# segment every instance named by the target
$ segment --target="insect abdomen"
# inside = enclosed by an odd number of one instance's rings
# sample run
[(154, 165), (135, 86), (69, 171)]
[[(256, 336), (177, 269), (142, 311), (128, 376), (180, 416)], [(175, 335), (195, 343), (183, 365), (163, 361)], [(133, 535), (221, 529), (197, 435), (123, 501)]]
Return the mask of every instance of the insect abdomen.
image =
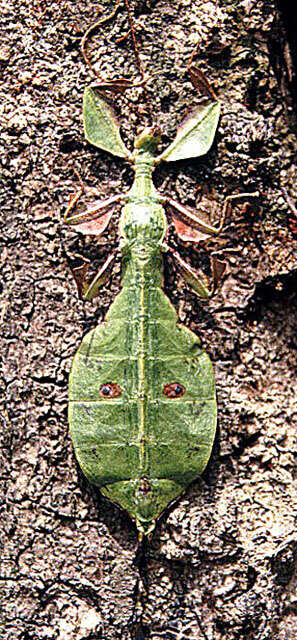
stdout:
[(161, 288), (161, 276), (157, 269), (149, 270), (136, 260), (130, 260), (126, 268), (123, 289), (112, 304), (104, 322), (86, 336), (74, 359), (70, 381), (70, 417), (71, 431), (78, 459), (89, 480), (102, 488), (103, 493), (126, 509), (136, 519), (138, 528), (146, 534), (153, 528), (156, 519), (164, 509), (205, 467), (211, 451), (216, 425), (216, 411), (214, 381), (210, 360), (200, 346), (198, 338), (194, 334), (177, 323), (176, 313)]

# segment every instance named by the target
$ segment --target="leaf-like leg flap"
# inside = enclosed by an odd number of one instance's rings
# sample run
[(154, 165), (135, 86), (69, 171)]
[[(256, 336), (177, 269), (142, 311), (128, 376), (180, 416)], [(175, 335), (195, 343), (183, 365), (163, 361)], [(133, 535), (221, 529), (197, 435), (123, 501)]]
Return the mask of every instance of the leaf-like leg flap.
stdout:
[(165, 202), (167, 203), (170, 209), (176, 232), (181, 239), (187, 241), (199, 242), (209, 236), (218, 236), (221, 227), (217, 228), (205, 222), (196, 215), (195, 211), (184, 206), (172, 199), (168, 198)]
[(222, 208), (219, 225), (216, 227), (207, 223), (198, 217), (193, 209), (185, 207), (173, 199), (165, 198), (164, 202), (168, 205), (171, 211), (176, 232), (181, 239), (185, 241), (192, 241), (197, 242), (209, 236), (218, 236), (222, 229), (229, 214), (231, 205), (232, 202), (243, 198), (247, 199), (259, 196), (259, 192), (252, 192), (250, 193), (243, 193), (227, 196), (224, 201)]
[(123, 199), (123, 195), (117, 195), (103, 201), (96, 202), (85, 210), (75, 215), (69, 216), (70, 211), (75, 207), (78, 199), (76, 194), (67, 208), (65, 215), (64, 222), (74, 227), (78, 231), (86, 235), (101, 235), (107, 227), (113, 214), (113, 210), (109, 211), (106, 211)]
[(82, 263), (80, 266), (72, 268), (72, 273), (77, 287), (79, 298), (83, 298), (85, 283), (89, 267), (90, 261), (85, 259), (80, 256), (76, 256), (82, 259)]
[(211, 293), (213, 293), (216, 289), (224, 274), (226, 270), (226, 262), (219, 260), (216, 256), (212, 255), (210, 259), (211, 260), (212, 282), (212, 286)]
[(192, 65), (192, 56), (188, 68), (192, 85), (201, 92), (206, 98), (206, 104), (205, 102), (198, 105), (188, 113), (179, 127), (175, 138), (171, 145), (157, 158), (157, 162), (163, 160), (168, 161), (172, 161), (194, 157), (198, 157), (207, 153), (212, 145), (216, 130), (218, 125), (220, 114), (220, 104), (215, 93), (210, 84), (200, 69)]
[(167, 249), (173, 257), (177, 265), (177, 266), (185, 281), (193, 290), (200, 299), (207, 300), (211, 295), (212, 291), (208, 285), (208, 281), (205, 275), (199, 272), (182, 259), (180, 255), (175, 251), (172, 250), (167, 247)]
[(115, 261), (116, 257), (116, 253), (112, 253), (107, 259), (92, 281), (86, 286), (83, 297), (86, 300), (90, 301), (97, 296), (102, 285), (107, 282), (111, 274), (112, 267)]
[(98, 92), (95, 87), (89, 87), (85, 90), (83, 104), (83, 116), (85, 136), (88, 141), (97, 147), (106, 151), (116, 156), (131, 160), (132, 156), (126, 147), (121, 137), (118, 122), (114, 110), (105, 97)]
[(106, 214), (101, 213), (101, 216), (95, 219), (91, 219), (88, 221), (77, 223), (73, 222), (73, 226), (75, 226), (75, 230), (85, 235), (101, 235), (106, 229), (110, 221), (113, 212), (104, 213)]
[(199, 272), (182, 259), (179, 254), (168, 247), (166, 244), (163, 248), (168, 251), (173, 257), (185, 281), (193, 290), (199, 298), (206, 300), (210, 298), (214, 293), (226, 270), (226, 263), (220, 260), (215, 256), (211, 256), (211, 265), (212, 279), (211, 286), (209, 286), (209, 282), (206, 276), (201, 272)]
[(184, 120), (178, 129), (175, 139), (172, 143), (156, 160), (158, 162), (162, 160), (169, 161), (174, 161), (194, 157), (198, 157), (207, 153), (212, 145), (214, 137), (218, 124), (220, 113), (220, 106), (219, 102), (214, 100), (205, 104), (198, 105)]
[(220, 233), (221, 230), (224, 225), (226, 219), (228, 218), (232, 202), (238, 200), (243, 199), (241, 198), (247, 199), (255, 197), (259, 197), (259, 193), (257, 190), (256, 192), (244, 193), (236, 194), (227, 196), (224, 201), (223, 203), (221, 216), (219, 225), (217, 229), (217, 233)]
[(97, 296), (101, 287), (110, 277), (113, 264), (116, 258), (116, 253), (112, 253), (107, 259), (94, 278), (89, 282), (85, 282), (89, 267), (89, 261), (84, 260), (82, 265), (73, 269), (73, 275), (78, 289), (79, 297), (85, 300), (90, 301)]
[(209, 82), (204, 74), (200, 68), (190, 64), (188, 68), (189, 73), (192, 84), (197, 89), (203, 94), (209, 98), (213, 101), (217, 101), (217, 97)]

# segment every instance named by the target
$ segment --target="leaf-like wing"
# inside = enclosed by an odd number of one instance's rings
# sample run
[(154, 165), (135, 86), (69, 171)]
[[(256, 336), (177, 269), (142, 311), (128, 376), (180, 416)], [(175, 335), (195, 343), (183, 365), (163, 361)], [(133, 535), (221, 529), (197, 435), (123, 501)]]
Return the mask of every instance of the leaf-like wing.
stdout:
[(220, 113), (220, 102), (214, 101), (205, 105), (200, 105), (188, 115), (179, 128), (176, 137), (172, 143), (157, 159), (157, 161), (165, 160), (166, 161), (174, 161), (194, 157), (198, 157), (205, 154), (211, 147), (218, 124)]
[(94, 88), (89, 87), (84, 91), (83, 110), (83, 116), (85, 136), (88, 141), (94, 145), (112, 154), (126, 159), (132, 157), (121, 138), (117, 119), (114, 110), (108, 103)]

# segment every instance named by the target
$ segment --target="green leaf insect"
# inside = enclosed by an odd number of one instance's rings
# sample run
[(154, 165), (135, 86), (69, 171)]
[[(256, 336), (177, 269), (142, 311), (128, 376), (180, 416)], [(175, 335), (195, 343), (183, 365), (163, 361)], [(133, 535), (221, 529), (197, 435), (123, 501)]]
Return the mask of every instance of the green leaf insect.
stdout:
[[(185, 280), (202, 300), (207, 300), (224, 272), (225, 264), (216, 259), (212, 259), (213, 285), (209, 288), (206, 279), (168, 246), (166, 210), (172, 217), (176, 232), (183, 240), (195, 242), (209, 235), (216, 236), (222, 228), (230, 200), (239, 196), (226, 197), (219, 226), (215, 227), (198, 218), (195, 211), (159, 193), (154, 187), (152, 176), (155, 166), (162, 161), (172, 161), (204, 155), (211, 147), (219, 120), (220, 106), (201, 71), (196, 69), (191, 76), (194, 87), (200, 81), (206, 87), (207, 103), (194, 109), (178, 130), (174, 141), (162, 154), (157, 153), (159, 139), (155, 127), (146, 127), (135, 140), (133, 153), (129, 152), (122, 140), (116, 116), (101, 88), (122, 90), (123, 79), (113, 85), (87, 88), (84, 97), (83, 113), (85, 136), (91, 144), (131, 163), (135, 172), (134, 182), (129, 192), (95, 204), (82, 213), (73, 214), (76, 197), (66, 211), (66, 222), (82, 233), (100, 235), (107, 229), (115, 204), (122, 204), (119, 230), (122, 265), (122, 286), (103, 321), (85, 336), (73, 360), (69, 384), (69, 420), (71, 434), (78, 462), (89, 481), (100, 488), (102, 494), (125, 509), (135, 521), (140, 537), (153, 531), (157, 519), (164, 511), (206, 467), (211, 453), (216, 429), (217, 414), (214, 377), (211, 363), (197, 336), (178, 322), (177, 314), (162, 288), (163, 252), (170, 252)], [(88, 283), (86, 262), (74, 272), (80, 295), (87, 300), (93, 299), (110, 275), (116, 255), (110, 255), (97, 275)]]
[[(204, 470), (212, 450), (217, 418), (214, 377), (210, 359), (201, 348), (198, 336), (178, 323), (176, 312), (162, 289), (162, 253), (168, 249), (165, 243), (167, 228), (164, 197), (157, 192), (151, 179), (155, 164), (163, 159), (174, 159), (207, 152), (211, 145), (219, 116), (219, 104), (213, 104), (202, 115), (199, 109), (191, 119), (191, 127), (180, 129), (174, 142), (165, 153), (156, 158), (157, 139), (151, 129), (146, 129), (136, 138), (134, 155), (135, 181), (129, 193), (116, 199), (125, 203), (120, 220), (120, 233), (123, 269), (122, 289), (109, 309), (104, 322), (87, 334), (74, 358), (69, 383), (69, 418), (71, 433), (78, 461), (87, 478), (101, 489), (103, 494), (126, 509), (135, 520), (140, 534), (147, 534), (153, 530), (156, 520), (168, 505)], [(117, 156), (129, 158), (130, 154), (121, 139), (116, 119), (109, 105), (93, 89), (87, 88), (84, 99), (84, 122), (86, 137), (91, 143)], [(69, 222), (84, 233), (102, 233), (102, 204), (97, 211), (67, 218)], [(98, 292), (102, 278), (93, 283), (80, 289), (87, 299), (92, 299)], [(200, 296), (207, 299), (209, 292), (193, 270), (192, 274), (185, 272), (185, 276), (193, 278)], [(197, 224), (205, 232), (218, 232), (197, 219)]]

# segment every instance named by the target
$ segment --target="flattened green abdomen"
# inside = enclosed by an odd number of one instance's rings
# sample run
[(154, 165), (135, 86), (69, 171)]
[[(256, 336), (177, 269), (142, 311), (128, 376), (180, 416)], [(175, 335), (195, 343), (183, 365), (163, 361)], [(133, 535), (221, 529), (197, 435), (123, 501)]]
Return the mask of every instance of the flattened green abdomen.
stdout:
[(74, 359), (70, 379), (70, 393), (69, 416), (71, 432), (77, 457), (83, 471), (90, 481), (99, 486), (104, 494), (127, 510), (135, 520), (140, 531), (147, 533), (154, 528), (155, 520), (170, 502), (178, 496), (184, 488), (202, 472), (210, 456), (216, 427), (216, 409), (214, 380), (211, 363), (207, 355), (200, 347), (199, 340), (192, 332), (177, 324), (175, 311), (160, 288), (144, 286), (142, 294), (143, 308), (136, 304), (134, 287), (125, 286), (110, 308), (105, 322), (86, 335)]

